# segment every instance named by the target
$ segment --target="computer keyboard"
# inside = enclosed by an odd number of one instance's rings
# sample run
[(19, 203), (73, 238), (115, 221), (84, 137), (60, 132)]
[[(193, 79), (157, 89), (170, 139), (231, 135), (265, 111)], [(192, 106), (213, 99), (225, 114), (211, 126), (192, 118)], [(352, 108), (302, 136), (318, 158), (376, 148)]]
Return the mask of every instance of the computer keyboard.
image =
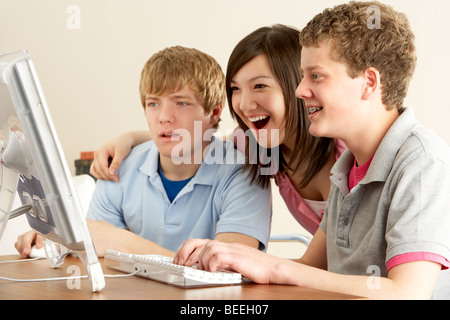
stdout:
[(185, 288), (196, 287), (219, 286), (228, 285), (234, 285), (243, 283), (241, 274), (233, 272), (211, 272), (190, 267), (182, 266), (174, 264), (172, 258), (159, 255), (138, 255), (125, 253), (112, 250), (106, 250), (104, 259), (107, 267), (127, 273), (132, 273), (137, 272), (136, 275), (146, 278), (176, 286)]

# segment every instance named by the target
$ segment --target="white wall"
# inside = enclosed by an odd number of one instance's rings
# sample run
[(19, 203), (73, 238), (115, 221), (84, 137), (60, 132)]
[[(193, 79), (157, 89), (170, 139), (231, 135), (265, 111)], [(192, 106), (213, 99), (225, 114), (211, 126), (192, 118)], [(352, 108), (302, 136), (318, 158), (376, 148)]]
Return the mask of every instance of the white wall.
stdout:
[[(313, 16), (327, 7), (342, 3), (342, 0), (188, 0), (14, 0), (0, 0), (0, 54), (22, 49), (29, 50), (37, 69), (57, 131), (70, 166), (74, 173), (74, 160), (78, 158), (80, 151), (93, 150), (115, 135), (130, 129), (147, 129), (138, 95), (139, 73), (145, 61), (155, 52), (167, 46), (180, 45), (197, 48), (214, 56), (225, 70), (229, 54), (238, 41), (253, 30), (262, 26), (280, 23), (302, 28)], [(419, 63), (406, 103), (414, 107), (418, 119), (425, 125), (435, 130), (449, 143), (450, 102), (447, 95), (450, 88), (449, 27), (447, 18), (450, 13), (450, 0), (390, 0), (386, 2), (408, 15), (417, 40)], [(275, 191), (273, 232), (304, 232), (287, 212), (283, 202)], [(227, 111), (221, 125), (224, 130), (235, 126)], [(74, 11), (72, 5), (79, 9), (79, 22)]]

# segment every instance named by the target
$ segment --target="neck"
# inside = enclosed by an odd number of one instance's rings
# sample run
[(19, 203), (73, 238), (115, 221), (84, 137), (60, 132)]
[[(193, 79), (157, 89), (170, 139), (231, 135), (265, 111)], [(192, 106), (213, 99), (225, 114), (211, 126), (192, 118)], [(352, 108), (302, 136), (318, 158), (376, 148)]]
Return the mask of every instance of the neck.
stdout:
[(343, 139), (348, 148), (354, 155), (359, 166), (363, 165), (372, 158), (384, 137), (392, 125), (397, 119), (399, 115), (397, 109), (389, 111), (385, 110), (379, 117), (372, 117), (371, 120), (359, 126), (359, 130), (353, 132), (348, 139)]
[(185, 180), (193, 177), (196, 173), (201, 164), (197, 164), (193, 163), (189, 164), (183, 163), (179, 164), (175, 164), (170, 158), (160, 157), (160, 163), (161, 169), (164, 175), (168, 180), (177, 181)]
[(185, 180), (194, 176), (203, 162), (204, 158), (205, 151), (208, 147), (210, 142), (204, 142), (201, 147), (196, 150), (191, 150), (191, 155), (179, 160), (175, 164), (171, 156), (164, 156), (160, 154), (159, 158), (161, 169), (165, 177), (170, 180), (175, 181)]

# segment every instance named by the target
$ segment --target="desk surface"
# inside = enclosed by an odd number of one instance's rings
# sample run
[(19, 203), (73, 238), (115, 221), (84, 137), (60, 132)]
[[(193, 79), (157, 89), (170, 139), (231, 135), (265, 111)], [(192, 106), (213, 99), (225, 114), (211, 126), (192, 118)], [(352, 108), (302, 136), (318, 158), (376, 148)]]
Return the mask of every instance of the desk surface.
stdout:
[[(64, 280), (40, 282), (14, 282), (6, 280), (0, 280), (0, 299), (4, 300), (8, 299), (61, 300), (103, 300), (107, 299), (114, 300), (120, 299), (125, 300), (129, 299), (138, 300), (146, 299), (163, 300), (301, 300), (331, 300), (360, 299), (357, 297), (336, 293), (316, 290), (293, 286), (277, 285), (261, 285), (250, 283), (234, 286), (186, 289), (179, 288), (135, 276), (123, 278), (106, 278), (106, 287), (100, 292), (92, 293), (88, 279), (80, 279), (79, 288), (69, 289), (74, 286), (74, 280)], [(73, 276), (76, 269), (72, 266), (78, 266), (82, 274), (86, 274), (82, 268), (80, 260), (74, 257), (67, 257), (64, 264), (59, 268), (53, 270), (45, 259), (30, 261), (0, 264), (0, 276), (19, 279), (64, 277)], [(121, 274), (103, 265), (103, 259), (100, 259), (104, 274)], [(20, 260), (20, 256), (0, 256), (0, 261), (11, 260)]]

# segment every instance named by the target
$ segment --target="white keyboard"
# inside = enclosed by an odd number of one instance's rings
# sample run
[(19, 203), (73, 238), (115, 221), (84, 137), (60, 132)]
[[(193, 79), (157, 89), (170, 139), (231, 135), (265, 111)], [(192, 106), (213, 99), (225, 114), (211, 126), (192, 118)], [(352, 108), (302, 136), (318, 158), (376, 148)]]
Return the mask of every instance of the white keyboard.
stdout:
[(183, 288), (229, 285), (242, 284), (242, 278), (241, 274), (232, 272), (210, 272), (203, 270), (196, 269), (195, 267), (189, 267), (173, 264), (173, 258), (157, 255), (139, 255), (124, 253), (108, 249), (105, 253), (105, 264), (110, 268), (127, 273), (137, 272), (136, 275), (146, 278)]

